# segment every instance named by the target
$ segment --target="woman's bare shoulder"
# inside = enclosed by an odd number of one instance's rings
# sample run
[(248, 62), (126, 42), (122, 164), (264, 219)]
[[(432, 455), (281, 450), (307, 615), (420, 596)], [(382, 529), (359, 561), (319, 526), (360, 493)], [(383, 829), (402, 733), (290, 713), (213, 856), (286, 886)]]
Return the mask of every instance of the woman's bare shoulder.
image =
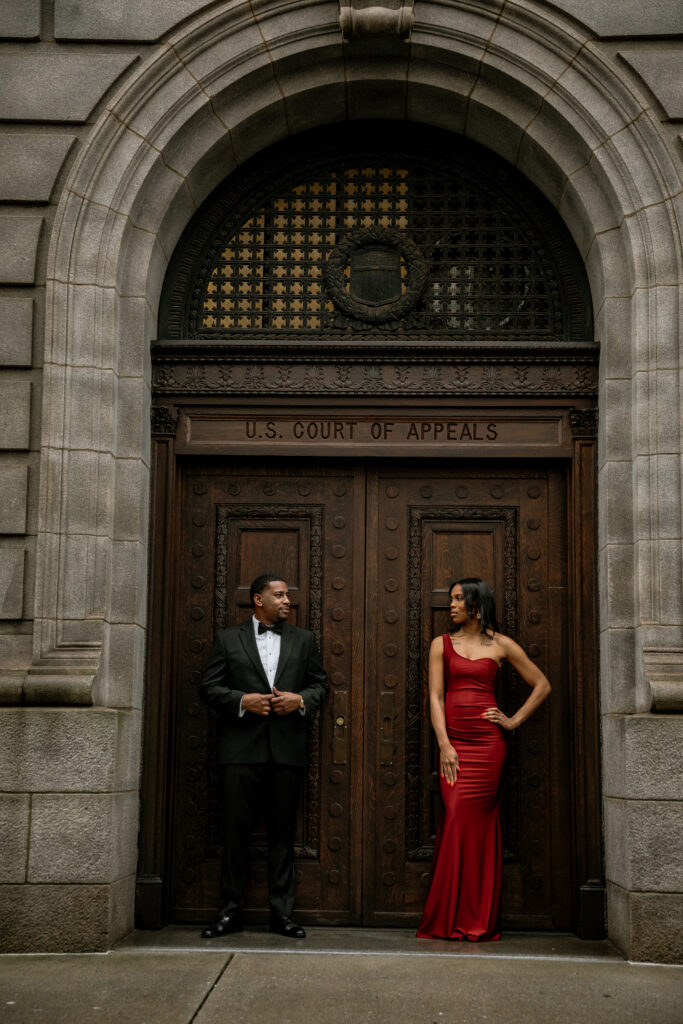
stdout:
[(444, 644), (443, 635), (439, 635), (432, 640), (430, 647), (430, 652), (437, 653), (443, 653), (443, 648)]
[(494, 643), (498, 644), (506, 656), (515, 651), (521, 650), (519, 646), (510, 636), (497, 632), (495, 632), (490, 636)]

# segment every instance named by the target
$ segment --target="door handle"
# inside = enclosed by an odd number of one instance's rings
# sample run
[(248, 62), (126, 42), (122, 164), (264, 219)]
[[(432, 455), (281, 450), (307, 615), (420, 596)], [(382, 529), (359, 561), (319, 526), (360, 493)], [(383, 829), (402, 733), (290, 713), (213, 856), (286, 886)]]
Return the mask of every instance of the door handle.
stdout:
[(380, 698), (380, 715), (381, 719), (380, 742), (380, 766), (392, 766), (394, 762), (394, 725), (395, 713), (394, 694), (390, 692), (382, 692)]
[(347, 761), (346, 726), (347, 710), (347, 692), (335, 690), (332, 704), (333, 726), (332, 753), (332, 763), (336, 765), (345, 765)]

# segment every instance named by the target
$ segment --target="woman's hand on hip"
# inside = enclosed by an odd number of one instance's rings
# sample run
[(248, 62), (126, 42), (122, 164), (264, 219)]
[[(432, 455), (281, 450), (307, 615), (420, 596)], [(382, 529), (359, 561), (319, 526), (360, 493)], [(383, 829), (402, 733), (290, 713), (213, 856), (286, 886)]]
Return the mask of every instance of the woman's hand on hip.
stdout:
[(490, 707), (483, 712), (480, 717), (490, 721), (508, 731), (513, 731), (516, 727), (516, 726), (512, 718), (507, 717), (498, 707)]

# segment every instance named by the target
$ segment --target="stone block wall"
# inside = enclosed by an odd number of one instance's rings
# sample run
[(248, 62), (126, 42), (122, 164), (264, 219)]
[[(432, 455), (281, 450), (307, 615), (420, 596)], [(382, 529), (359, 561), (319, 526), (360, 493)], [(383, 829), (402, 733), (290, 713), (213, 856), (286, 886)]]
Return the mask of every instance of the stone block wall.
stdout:
[[(46, 439), (43, 424), (43, 363), (46, 311), (46, 266), (55, 213), (69, 169), (114, 83), (144, 53), (139, 30), (126, 35), (127, 45), (110, 45), (114, 37), (104, 30), (96, 44), (75, 29), (84, 4), (44, 3), (40, 0), (3, 0), (0, 7), (0, 829), (4, 841), (0, 862), (0, 942), (5, 950), (104, 950), (132, 925), (139, 787), (140, 703), (118, 694), (108, 707), (55, 707), (62, 699), (43, 685), (46, 706), (30, 706), (26, 687), (27, 673), (34, 659), (34, 630), (37, 536), (40, 510), (40, 450)], [(83, 578), (73, 585), (83, 590)]]
[[(0, 880), (0, 913), (4, 949), (15, 951), (108, 949), (117, 935), (110, 926), (119, 906), (132, 907), (138, 820), (138, 783), (136, 750), (139, 745), (139, 713), (105, 708), (5, 707), (0, 715), (3, 741), (0, 757), (0, 819), (4, 843)], [(130, 910), (119, 923), (124, 931), (130, 929)]]
[[(154, 336), (159, 286), (175, 243), (197, 204), (240, 161), (287, 133), (347, 117), (408, 117), (463, 132), (514, 161), (561, 211), (585, 259), (594, 293), (597, 337), (603, 348), (600, 421), (599, 568), (606, 869), (611, 937), (631, 958), (670, 961), (683, 946), (680, 818), (683, 658), (680, 396), (680, 232), (670, 208), (680, 198), (681, 18), (676, 4), (643, 5), (639, 0), (509, 0), (417, 0), (411, 46), (370, 39), (342, 48), (335, 0), (297, 6), (274, 0), (254, 4), (192, 0), (0, 0), (0, 827), (7, 840), (0, 866), (1, 941), (9, 949), (106, 949), (132, 926), (146, 594), (148, 339)], [(104, 168), (90, 192), (79, 162), (85, 153)], [(619, 97), (600, 87), (604, 66), (618, 85)]]
[(86, 133), (107, 90), (140, 53), (130, 47), (112, 52), (110, 47), (56, 46), (52, 5), (30, 0), (20, 4), (5, 0), (0, 6), (0, 482), (0, 680), (0, 695), (16, 686), (30, 664), (33, 651), (32, 623), (34, 606), (35, 538), (38, 522), (43, 342), (45, 315), (45, 269), (55, 206), (78, 141)]

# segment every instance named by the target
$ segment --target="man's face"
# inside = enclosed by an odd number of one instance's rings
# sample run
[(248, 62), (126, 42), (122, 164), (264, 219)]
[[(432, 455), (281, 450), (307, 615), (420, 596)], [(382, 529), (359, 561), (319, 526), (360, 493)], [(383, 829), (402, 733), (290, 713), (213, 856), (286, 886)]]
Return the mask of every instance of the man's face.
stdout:
[(290, 602), (287, 584), (283, 581), (273, 581), (268, 584), (260, 594), (254, 594), (255, 616), (266, 624), (273, 624), (279, 621), (287, 621), (290, 609)]

